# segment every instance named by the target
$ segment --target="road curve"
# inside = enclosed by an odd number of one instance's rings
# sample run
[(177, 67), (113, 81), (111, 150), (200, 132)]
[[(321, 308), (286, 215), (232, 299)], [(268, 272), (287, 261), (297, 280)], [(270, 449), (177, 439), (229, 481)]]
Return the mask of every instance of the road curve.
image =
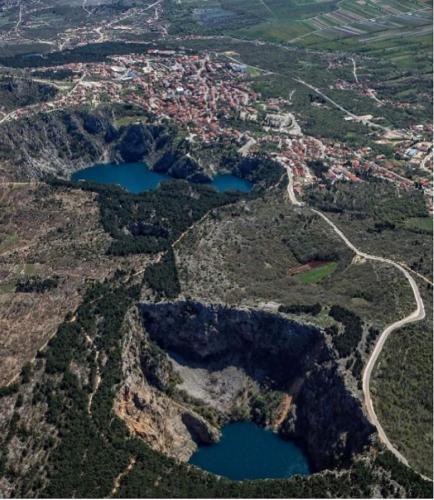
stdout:
[[(408, 467), (409, 465), (407, 459), (392, 445), (379, 422), (374, 409), (370, 391), (370, 381), (373, 369), (384, 345), (388, 337), (393, 331), (413, 322), (419, 321), (425, 318), (425, 307), (417, 285), (414, 279), (408, 271), (399, 264), (389, 259), (368, 254), (357, 249), (336, 225), (326, 216), (322, 213), (314, 209), (310, 209), (315, 213), (325, 220), (326, 223), (332, 227), (334, 231), (355, 254), (368, 260), (377, 261), (392, 265), (396, 268), (404, 275), (411, 286), (416, 303), (416, 309), (409, 315), (387, 326), (381, 334), (365, 367), (362, 380), (364, 400), (365, 406), (369, 420), (376, 427), (380, 439), (388, 449), (399, 460)], [(422, 476), (425, 479), (432, 481), (428, 477)]]

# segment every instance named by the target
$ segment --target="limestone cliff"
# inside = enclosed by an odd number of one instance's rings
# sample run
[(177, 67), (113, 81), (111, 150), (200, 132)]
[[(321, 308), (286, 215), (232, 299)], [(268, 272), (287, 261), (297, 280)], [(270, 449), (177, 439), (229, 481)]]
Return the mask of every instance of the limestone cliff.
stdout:
[(337, 467), (349, 463), (353, 457), (370, 444), (370, 436), (374, 430), (365, 417), (360, 403), (345, 386), (332, 350), (329, 347), (322, 331), (309, 325), (286, 319), (278, 315), (256, 310), (231, 308), (220, 305), (208, 305), (190, 301), (181, 301), (171, 303), (141, 304), (143, 324), (151, 339), (172, 355), (181, 355), (185, 363), (203, 368), (209, 365), (213, 370), (214, 377), (218, 377), (225, 367), (234, 366), (243, 371), (259, 384), (293, 394), (287, 417), (280, 420), (280, 432), (282, 437), (296, 439), (307, 453), (314, 470)]
[[(134, 308), (129, 313), (125, 328), (125, 339), (123, 349), (123, 382), (120, 388), (115, 404), (115, 412), (126, 424), (131, 431), (142, 439), (154, 449), (183, 461), (187, 461), (195, 450), (198, 444), (209, 444), (219, 439), (219, 431), (203, 418), (190, 408), (175, 401), (148, 381), (160, 381), (163, 389), (170, 377), (170, 367), (163, 358), (152, 366), (143, 366), (143, 353), (146, 349), (147, 343), (139, 324), (137, 312)], [(157, 359), (155, 351), (153, 360)]]
[(146, 162), (152, 167), (178, 178), (183, 178), (198, 182), (203, 182), (209, 179), (199, 164), (188, 155), (189, 144), (177, 135), (176, 129), (171, 125), (156, 122), (154, 118), (143, 113), (140, 120), (135, 122), (127, 114), (132, 111), (121, 107), (93, 109), (82, 108), (61, 110), (50, 113), (37, 115), (10, 122), (5, 122), (0, 125), (0, 175), (11, 180), (20, 180), (42, 177), (48, 174), (65, 177), (82, 168), (100, 162)]

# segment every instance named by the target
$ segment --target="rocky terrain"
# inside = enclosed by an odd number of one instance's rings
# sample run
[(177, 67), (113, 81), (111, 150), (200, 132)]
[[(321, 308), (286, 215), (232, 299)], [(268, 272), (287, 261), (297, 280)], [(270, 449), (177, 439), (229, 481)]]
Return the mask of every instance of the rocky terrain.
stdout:
[(197, 182), (204, 182), (210, 179), (203, 169), (189, 154), (189, 143), (177, 134), (177, 130), (171, 125), (157, 122), (154, 117), (141, 111), (139, 116), (134, 115), (135, 110), (128, 106), (111, 108), (102, 108), (97, 110), (79, 109), (64, 110), (0, 124), (0, 177), (11, 180), (26, 180), (51, 175), (67, 177), (72, 173), (84, 167), (100, 162), (132, 162), (145, 161), (157, 171), (167, 173), (177, 178), (184, 178)]
[[(148, 286), (137, 273), (117, 271), (104, 280), (90, 285), (74, 315), (67, 316), (50, 342), (38, 352), (36, 360), (25, 366), (14, 384), (0, 393), (1, 466), (0, 491), (6, 497), (99, 496), (166, 496), (171, 490), (177, 496), (264, 496), (263, 486), (273, 496), (285, 497), (314, 496), (369, 496), (380, 491), (380, 496), (428, 496), (430, 487), (406, 468), (379, 450), (373, 431), (363, 414), (360, 403), (346, 386), (328, 333), (318, 327), (261, 310), (185, 301), (143, 302), (141, 289)], [(245, 418), (278, 430), (283, 438), (295, 439), (306, 451), (314, 473), (308, 476), (267, 482), (258, 489), (259, 481), (238, 483), (216, 478), (184, 463), (200, 444), (210, 444), (219, 438), (219, 427), (226, 422)], [(224, 391), (226, 398), (224, 405), (218, 403)]]
[(134, 308), (127, 317), (128, 333), (124, 341), (122, 362), (123, 370), (123, 384), (119, 391), (115, 406), (115, 412), (126, 424), (132, 433), (140, 437), (154, 449), (180, 460), (187, 461), (199, 444), (210, 444), (219, 439), (219, 430), (209, 422), (187, 405), (178, 402), (170, 397), (170, 389), (178, 382), (169, 361), (164, 354), (154, 347), (141, 327), (140, 314), (138, 310)]
[(0, 375), (0, 384), (4, 385), (16, 377), (25, 363), (33, 358), (38, 350), (52, 337), (67, 314), (71, 314), (79, 304), (89, 284), (95, 280), (101, 280), (112, 275), (117, 269), (133, 267), (141, 268), (150, 260), (148, 256), (134, 256), (118, 259), (105, 255), (112, 239), (103, 229), (99, 220), (99, 211), (94, 194), (78, 190), (55, 190), (46, 184), (10, 184), (0, 188), (0, 205), (2, 216), (0, 223), (0, 354), (2, 360), (2, 369)]

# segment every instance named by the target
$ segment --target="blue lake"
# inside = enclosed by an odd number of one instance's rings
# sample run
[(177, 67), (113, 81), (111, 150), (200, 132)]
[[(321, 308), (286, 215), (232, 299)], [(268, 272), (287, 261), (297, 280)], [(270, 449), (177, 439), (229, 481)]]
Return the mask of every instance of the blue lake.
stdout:
[[(150, 171), (144, 163), (126, 163), (124, 164), (102, 164), (83, 169), (73, 174), (71, 178), (74, 181), (90, 181), (103, 184), (112, 184), (120, 186), (132, 193), (138, 193), (153, 190), (157, 188), (160, 182), (172, 178), (168, 175)], [(243, 192), (249, 192), (252, 188), (252, 184), (248, 181), (232, 175), (216, 175), (211, 182), (207, 184), (222, 192), (232, 190)]]
[(239, 422), (229, 424), (223, 427), (221, 440), (214, 445), (201, 447), (191, 456), (190, 463), (215, 474), (235, 480), (274, 478), (287, 478), (297, 474), (305, 475), (310, 473), (307, 459), (303, 452), (294, 443), (280, 439), (277, 434), (259, 427), (250, 422)]

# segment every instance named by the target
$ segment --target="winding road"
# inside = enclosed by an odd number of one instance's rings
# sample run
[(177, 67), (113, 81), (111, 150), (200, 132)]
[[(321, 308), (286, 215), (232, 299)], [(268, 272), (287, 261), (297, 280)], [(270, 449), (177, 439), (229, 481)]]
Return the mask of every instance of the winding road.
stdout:
[(407, 459), (393, 446), (384, 431), (378, 419), (374, 409), (370, 389), (370, 382), (373, 370), (384, 345), (387, 339), (392, 332), (410, 323), (416, 322), (425, 318), (425, 307), (419, 289), (415, 280), (407, 270), (399, 264), (389, 259), (368, 254), (357, 249), (348, 239), (343, 233), (329, 218), (319, 211), (313, 209), (311, 210), (325, 220), (327, 224), (331, 226), (334, 231), (355, 254), (367, 260), (371, 260), (385, 263), (393, 266), (399, 270), (405, 277), (409, 283), (412, 289), (416, 304), (416, 309), (409, 315), (387, 326), (383, 331), (378, 339), (364, 370), (362, 382), (365, 407), (370, 421), (377, 429), (380, 439), (391, 452), (405, 465), (409, 466)]
[[(379, 337), (364, 369), (362, 383), (364, 403), (369, 420), (376, 427), (380, 440), (393, 455), (402, 463), (409, 467), (408, 461), (393, 445), (388, 438), (381, 425), (375, 412), (370, 391), (370, 383), (373, 370), (380, 354), (387, 339), (392, 332), (408, 324), (423, 320), (426, 314), (423, 300), (416, 282), (408, 270), (401, 265), (390, 259), (369, 254), (361, 251), (354, 245), (336, 225), (336, 224), (320, 211), (311, 208), (311, 211), (321, 217), (333, 230), (341, 239), (356, 255), (365, 259), (380, 262), (391, 265), (400, 271), (405, 277), (411, 286), (416, 304), (415, 310), (407, 316), (387, 326), (383, 331)], [(291, 168), (287, 166), (286, 168), (288, 175), (288, 193), (291, 203), (297, 206), (303, 205), (295, 198), (292, 188), (292, 173)], [(433, 480), (420, 474), (426, 480), (432, 481)]]

